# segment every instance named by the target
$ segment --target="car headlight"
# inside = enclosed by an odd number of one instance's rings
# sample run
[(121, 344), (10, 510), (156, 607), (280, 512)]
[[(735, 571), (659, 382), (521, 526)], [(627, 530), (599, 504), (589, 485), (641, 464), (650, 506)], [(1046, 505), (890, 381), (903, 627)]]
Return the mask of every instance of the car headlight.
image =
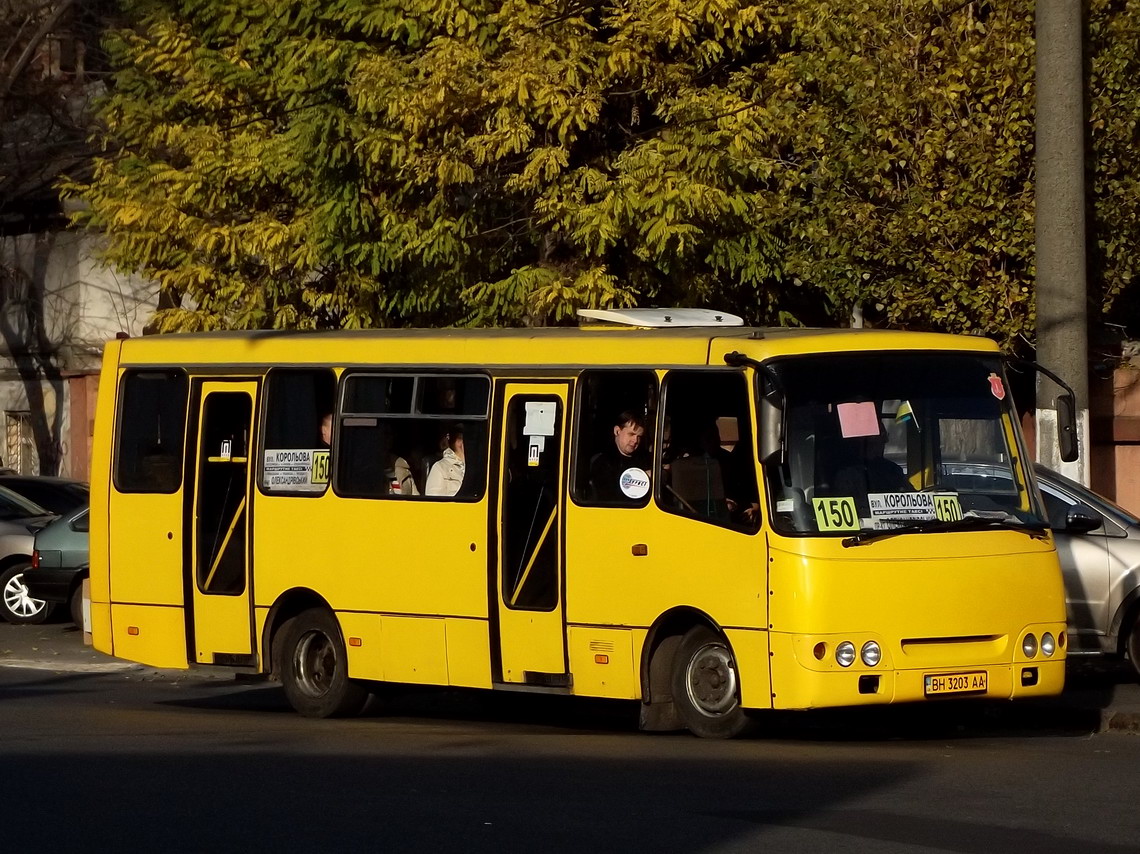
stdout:
[(1046, 632), (1042, 637), (1040, 647), (1042, 653), (1046, 656), (1052, 656), (1056, 649), (1055, 639), (1051, 633)]
[(1036, 656), (1038, 649), (1038, 643), (1034, 634), (1028, 633), (1023, 640), (1023, 644), (1022, 647), (1024, 655), (1028, 658), (1032, 658)]
[(861, 659), (864, 664), (869, 667), (874, 667), (881, 661), (881, 649), (878, 643), (873, 640), (869, 640), (863, 645), (860, 652)]
[(844, 641), (837, 645), (835, 654), (836, 660), (842, 667), (849, 667), (854, 663), (856, 653), (854, 644), (848, 641)]

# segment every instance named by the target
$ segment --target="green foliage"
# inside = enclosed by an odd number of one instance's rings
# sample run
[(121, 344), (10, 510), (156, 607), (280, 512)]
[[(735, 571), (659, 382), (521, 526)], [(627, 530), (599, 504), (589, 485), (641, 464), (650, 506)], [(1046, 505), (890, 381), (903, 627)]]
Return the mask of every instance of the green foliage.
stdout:
[[(159, 280), (175, 306), (158, 318), (161, 329), (552, 323), (566, 320), (579, 307), (641, 304), (716, 305), (734, 309), (756, 322), (844, 323), (857, 308), (878, 324), (988, 333), (1007, 345), (1032, 336), (1032, 17), (1031, 0), (999, 4), (953, 0), (787, 0), (781, 5), (719, 0), (400, 0), (127, 0), (136, 25), (110, 39), (120, 72), (103, 110), (105, 152), (91, 181), (70, 186), (91, 205), (83, 220), (107, 230), (113, 262)], [(1114, 111), (1135, 75), (1133, 3), (1128, 3), (1129, 46), (1106, 34), (1099, 74), (1117, 88), (1102, 106), (1104, 137), (1124, 155), (1129, 138)], [(1117, 295), (1131, 280), (1132, 243), (1106, 246), (1108, 293)], [(1122, 3), (1093, 0), (1093, 10)]]
[(1088, 156), (1092, 219), (1091, 232), (1095, 237), (1095, 245), (1090, 245), (1090, 294), (1094, 305), (1099, 303), (1107, 319), (1129, 328), (1125, 331), (1133, 337), (1140, 335), (1136, 319), (1140, 313), (1135, 285), (1140, 265), (1140, 174), (1137, 170), (1135, 153), (1140, 122), (1140, 59), (1136, 47), (1140, 42), (1140, 3), (1135, 0), (1090, 0), (1088, 7), (1088, 46), (1090, 135), (1091, 149)]

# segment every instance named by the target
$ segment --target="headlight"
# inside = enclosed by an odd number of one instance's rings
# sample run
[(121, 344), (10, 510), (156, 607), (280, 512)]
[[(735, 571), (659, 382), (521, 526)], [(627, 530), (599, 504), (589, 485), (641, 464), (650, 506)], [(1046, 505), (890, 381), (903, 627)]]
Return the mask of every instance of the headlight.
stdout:
[(848, 641), (843, 641), (836, 648), (836, 661), (843, 667), (848, 667), (852, 665), (855, 660), (855, 649), (854, 644)]
[(1037, 639), (1031, 632), (1024, 637), (1022, 647), (1024, 655), (1028, 658), (1032, 658), (1036, 656), (1038, 648)]
[(1046, 656), (1051, 656), (1054, 654), (1056, 647), (1055, 640), (1052, 634), (1047, 632), (1042, 636), (1041, 643), (1041, 651)]
[(874, 667), (881, 661), (881, 648), (877, 642), (872, 640), (867, 642), (862, 646), (860, 654), (863, 663), (869, 667)]

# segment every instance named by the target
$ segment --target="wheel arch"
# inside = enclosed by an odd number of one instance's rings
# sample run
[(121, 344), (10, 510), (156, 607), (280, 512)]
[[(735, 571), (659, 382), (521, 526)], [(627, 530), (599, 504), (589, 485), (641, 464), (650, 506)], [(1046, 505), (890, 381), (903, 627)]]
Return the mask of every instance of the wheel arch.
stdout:
[(1110, 642), (1115, 641), (1115, 647), (1114, 652), (1119, 655), (1124, 655), (1130, 628), (1133, 622), (1140, 618), (1140, 584), (1131, 590), (1122, 600), (1111, 620), (1109, 628), (1109, 634)]
[(674, 709), (671, 682), (673, 656), (684, 635), (695, 627), (703, 625), (722, 637), (731, 651), (731, 645), (720, 624), (703, 610), (690, 606), (678, 606), (661, 614), (650, 627), (641, 651), (640, 684), (642, 698), (640, 729), (654, 731), (670, 731), (684, 728)]
[(335, 611), (324, 597), (309, 588), (292, 588), (279, 595), (267, 614), (261, 637), (261, 648), (262, 672), (273, 675), (277, 674), (276, 642), (282, 635), (283, 630), (290, 620), (301, 613), (314, 608), (322, 608), (335, 615)]

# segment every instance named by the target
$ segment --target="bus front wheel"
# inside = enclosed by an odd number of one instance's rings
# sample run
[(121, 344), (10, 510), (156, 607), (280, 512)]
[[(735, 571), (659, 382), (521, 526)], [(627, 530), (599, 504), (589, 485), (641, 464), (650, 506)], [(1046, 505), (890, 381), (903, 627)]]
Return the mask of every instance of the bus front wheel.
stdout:
[(283, 688), (290, 705), (303, 716), (319, 718), (357, 715), (362, 710), (370, 694), (362, 684), (348, 678), (347, 655), (338, 623), (332, 613), (323, 609), (311, 609), (293, 618), (286, 627), (282, 650), (284, 654), (280, 670)]
[(674, 658), (672, 685), (674, 704), (683, 724), (695, 735), (706, 738), (731, 738), (741, 733), (747, 724), (747, 719), (740, 705), (736, 663), (731, 650), (722, 636), (704, 626), (697, 626), (687, 632), (683, 638)]

